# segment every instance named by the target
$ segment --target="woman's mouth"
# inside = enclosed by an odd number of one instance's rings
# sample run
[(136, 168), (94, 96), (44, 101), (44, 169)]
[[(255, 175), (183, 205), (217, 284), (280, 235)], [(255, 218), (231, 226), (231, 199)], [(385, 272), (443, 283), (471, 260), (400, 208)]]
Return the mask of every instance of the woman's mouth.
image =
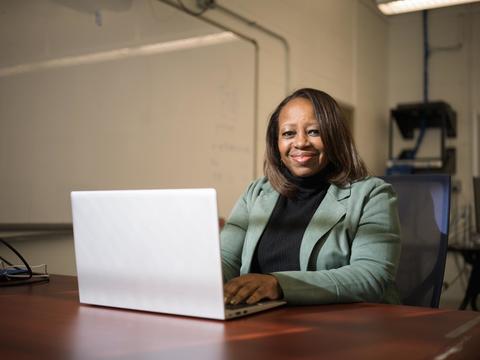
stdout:
[(315, 157), (317, 156), (317, 154), (311, 153), (301, 153), (297, 154), (290, 154), (290, 158), (296, 162), (302, 165), (305, 164)]

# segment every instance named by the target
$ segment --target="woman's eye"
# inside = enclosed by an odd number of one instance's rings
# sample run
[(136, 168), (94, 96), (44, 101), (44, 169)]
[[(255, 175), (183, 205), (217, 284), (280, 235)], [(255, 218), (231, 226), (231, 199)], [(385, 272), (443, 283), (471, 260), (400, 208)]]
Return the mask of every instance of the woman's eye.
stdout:
[(293, 137), (295, 135), (294, 131), (285, 131), (283, 132), (282, 133), (282, 137), (287, 138)]
[(318, 136), (320, 132), (319, 131), (318, 129), (312, 129), (308, 131), (308, 134), (311, 136)]

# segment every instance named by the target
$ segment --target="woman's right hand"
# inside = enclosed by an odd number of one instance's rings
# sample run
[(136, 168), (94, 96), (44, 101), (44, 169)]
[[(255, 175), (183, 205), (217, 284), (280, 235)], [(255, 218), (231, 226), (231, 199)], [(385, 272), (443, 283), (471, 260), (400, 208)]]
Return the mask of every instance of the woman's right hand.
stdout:
[(226, 304), (238, 304), (244, 302), (248, 304), (253, 304), (265, 299), (275, 300), (283, 297), (283, 293), (275, 276), (267, 274), (246, 274), (235, 278), (227, 282), (224, 286), (224, 294), (225, 298), (224, 300)]

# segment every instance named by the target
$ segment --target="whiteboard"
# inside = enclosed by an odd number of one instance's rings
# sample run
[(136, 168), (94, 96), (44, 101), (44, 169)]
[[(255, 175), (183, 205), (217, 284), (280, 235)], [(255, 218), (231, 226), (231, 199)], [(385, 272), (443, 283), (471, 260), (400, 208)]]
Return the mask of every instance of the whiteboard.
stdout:
[[(227, 216), (235, 202), (254, 175), (255, 79), (255, 50), (253, 45), (242, 39), (230, 36), (224, 41), (165, 51), (140, 52), (152, 44), (143, 39), (137, 44), (129, 44), (132, 56), (124, 56), (113, 45), (88, 53), (91, 61), (85, 61), (85, 48), (79, 49), (63, 63), (57, 59), (30, 63), (30, 68), (13, 64), (0, 68), (0, 223), (60, 223), (71, 222), (69, 193), (73, 190), (118, 189), (195, 188), (212, 187), (217, 189), (220, 215)], [(222, 33), (217, 29), (177, 12), (178, 20), (171, 24), (195, 22), (195, 31), (202, 36)], [(95, 60), (95, 55), (106, 53), (112, 56)]]

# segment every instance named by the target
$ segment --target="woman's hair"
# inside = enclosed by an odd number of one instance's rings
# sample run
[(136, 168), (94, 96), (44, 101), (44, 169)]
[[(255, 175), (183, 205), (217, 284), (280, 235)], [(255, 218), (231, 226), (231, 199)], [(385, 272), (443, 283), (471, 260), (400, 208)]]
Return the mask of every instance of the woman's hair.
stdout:
[(279, 116), (281, 111), (288, 102), (297, 98), (303, 98), (309, 100), (313, 107), (316, 118), (319, 124), (320, 137), (323, 143), (327, 160), (327, 167), (326, 180), (338, 186), (343, 186), (350, 182), (364, 178), (368, 173), (365, 165), (357, 151), (351, 134), (347, 126), (342, 112), (336, 101), (328, 94), (319, 90), (308, 88), (304, 88), (295, 91), (279, 104), (270, 117), (266, 134), (266, 151), (264, 165), (264, 173), (275, 190), (285, 196), (292, 196), (296, 191), (296, 186), (287, 180), (281, 170), (283, 166), (278, 148)]

